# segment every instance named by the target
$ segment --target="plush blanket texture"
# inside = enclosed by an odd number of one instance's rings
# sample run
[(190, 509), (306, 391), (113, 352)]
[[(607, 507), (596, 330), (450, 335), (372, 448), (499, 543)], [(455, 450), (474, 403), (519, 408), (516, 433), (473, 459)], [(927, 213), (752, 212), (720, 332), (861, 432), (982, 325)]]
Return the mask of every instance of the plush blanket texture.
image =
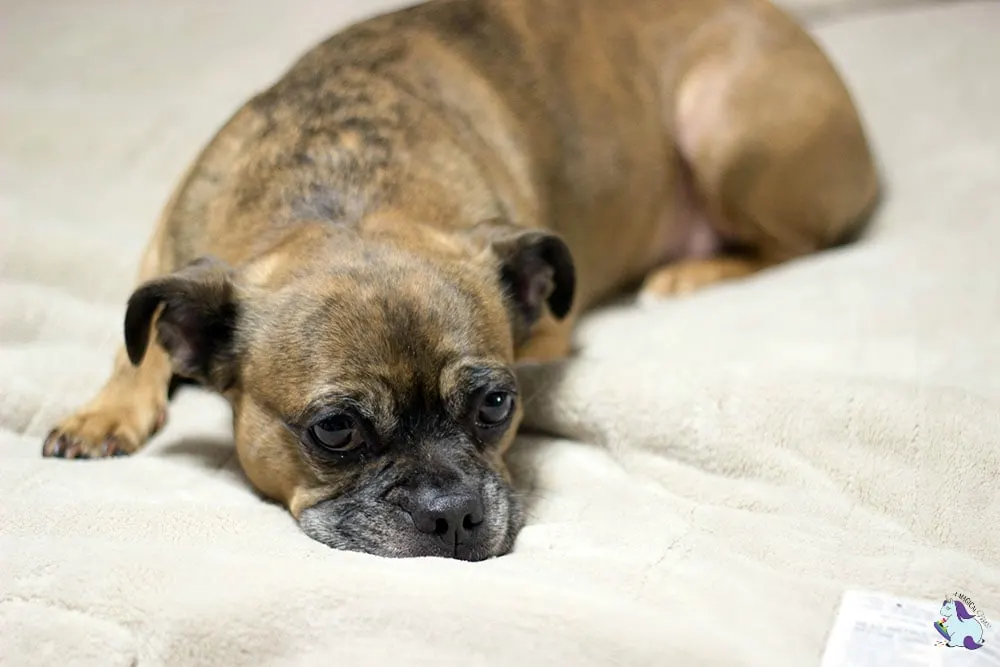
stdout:
[(330, 550), (306, 538), (282, 509), (258, 500), (238, 471), (223, 402), (193, 389), (180, 392), (167, 428), (135, 458), (85, 462), (40, 459), (41, 440), (53, 422), (87, 398), (105, 378), (140, 251), (172, 184), (199, 147), (246, 96), (272, 81), (303, 49), (347, 21), (390, 6), (389, 2), (330, 0), (199, 2), (195, 0), (0, 0), (0, 394), (0, 665), (673, 665), (801, 667), (818, 663), (842, 593), (855, 587), (932, 600), (962, 590), (986, 610), (1000, 644), (1000, 119), (1000, 2), (802, 2), (796, 5), (844, 72), (862, 108), (890, 187), (872, 233), (862, 243), (656, 307), (614, 306), (592, 316), (581, 326), (577, 359), (523, 372), (531, 428), (510, 457), (532, 516), (512, 555), (476, 565), (432, 559), (395, 561)]

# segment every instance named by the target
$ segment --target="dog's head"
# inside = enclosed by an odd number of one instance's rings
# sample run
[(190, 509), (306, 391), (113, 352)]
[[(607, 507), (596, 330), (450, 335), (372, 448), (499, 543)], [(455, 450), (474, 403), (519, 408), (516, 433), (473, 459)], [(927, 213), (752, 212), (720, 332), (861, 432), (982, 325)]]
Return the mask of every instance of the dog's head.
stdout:
[(509, 551), (522, 524), (522, 513), (502, 460), (521, 418), (521, 402), (513, 369), (516, 349), (545, 310), (560, 318), (570, 310), (574, 288), (573, 264), (565, 244), (552, 234), (499, 227), (455, 241), (433, 231), (410, 232), (406, 242), (324, 232), (237, 269), (212, 259), (202, 259), (176, 273), (144, 284), (130, 297), (125, 326), (127, 348), (134, 363), (142, 361), (152, 330), (172, 360), (174, 370), (224, 394), (234, 407), (234, 430), (239, 458), (248, 478), (263, 494), (286, 504), (308, 535), (333, 547), (389, 556), (443, 556), (477, 561)]

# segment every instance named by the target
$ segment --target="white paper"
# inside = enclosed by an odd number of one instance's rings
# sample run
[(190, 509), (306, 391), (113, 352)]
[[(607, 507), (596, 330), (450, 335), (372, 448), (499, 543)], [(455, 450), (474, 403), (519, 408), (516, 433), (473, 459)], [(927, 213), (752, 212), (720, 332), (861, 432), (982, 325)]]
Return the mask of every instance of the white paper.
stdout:
[(992, 628), (984, 628), (984, 645), (977, 650), (939, 645), (943, 637), (934, 629), (933, 624), (941, 618), (940, 612), (942, 601), (923, 601), (895, 597), (879, 593), (860, 591), (847, 591), (842, 599), (840, 608), (829, 636), (821, 667), (1000, 667), (1000, 636), (991, 617)]

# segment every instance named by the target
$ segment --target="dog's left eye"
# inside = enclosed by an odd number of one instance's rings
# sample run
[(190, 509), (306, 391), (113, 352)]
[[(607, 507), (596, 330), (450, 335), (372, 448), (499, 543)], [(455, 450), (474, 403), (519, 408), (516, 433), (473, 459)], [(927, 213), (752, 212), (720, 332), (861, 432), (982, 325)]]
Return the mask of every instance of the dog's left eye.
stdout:
[(355, 450), (364, 445), (364, 437), (354, 420), (348, 415), (337, 415), (323, 419), (309, 428), (310, 435), (317, 444), (330, 451), (338, 453), (347, 453)]
[(507, 420), (513, 409), (514, 399), (511, 393), (504, 391), (492, 391), (483, 395), (477, 412), (477, 421), (480, 426), (488, 427), (499, 426)]

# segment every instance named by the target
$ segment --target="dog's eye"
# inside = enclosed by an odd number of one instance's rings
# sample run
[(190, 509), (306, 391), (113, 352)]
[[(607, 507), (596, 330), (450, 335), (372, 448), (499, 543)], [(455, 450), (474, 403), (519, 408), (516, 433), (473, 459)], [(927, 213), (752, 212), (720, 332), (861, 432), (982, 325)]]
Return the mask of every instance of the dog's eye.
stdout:
[(503, 424), (513, 412), (514, 398), (511, 393), (504, 391), (492, 391), (483, 395), (478, 409), (477, 420), (478, 424), (485, 427), (491, 427)]
[(364, 444), (364, 437), (352, 418), (346, 415), (337, 415), (326, 418), (310, 427), (310, 434), (316, 443), (328, 450), (339, 453), (345, 453), (353, 451)]

